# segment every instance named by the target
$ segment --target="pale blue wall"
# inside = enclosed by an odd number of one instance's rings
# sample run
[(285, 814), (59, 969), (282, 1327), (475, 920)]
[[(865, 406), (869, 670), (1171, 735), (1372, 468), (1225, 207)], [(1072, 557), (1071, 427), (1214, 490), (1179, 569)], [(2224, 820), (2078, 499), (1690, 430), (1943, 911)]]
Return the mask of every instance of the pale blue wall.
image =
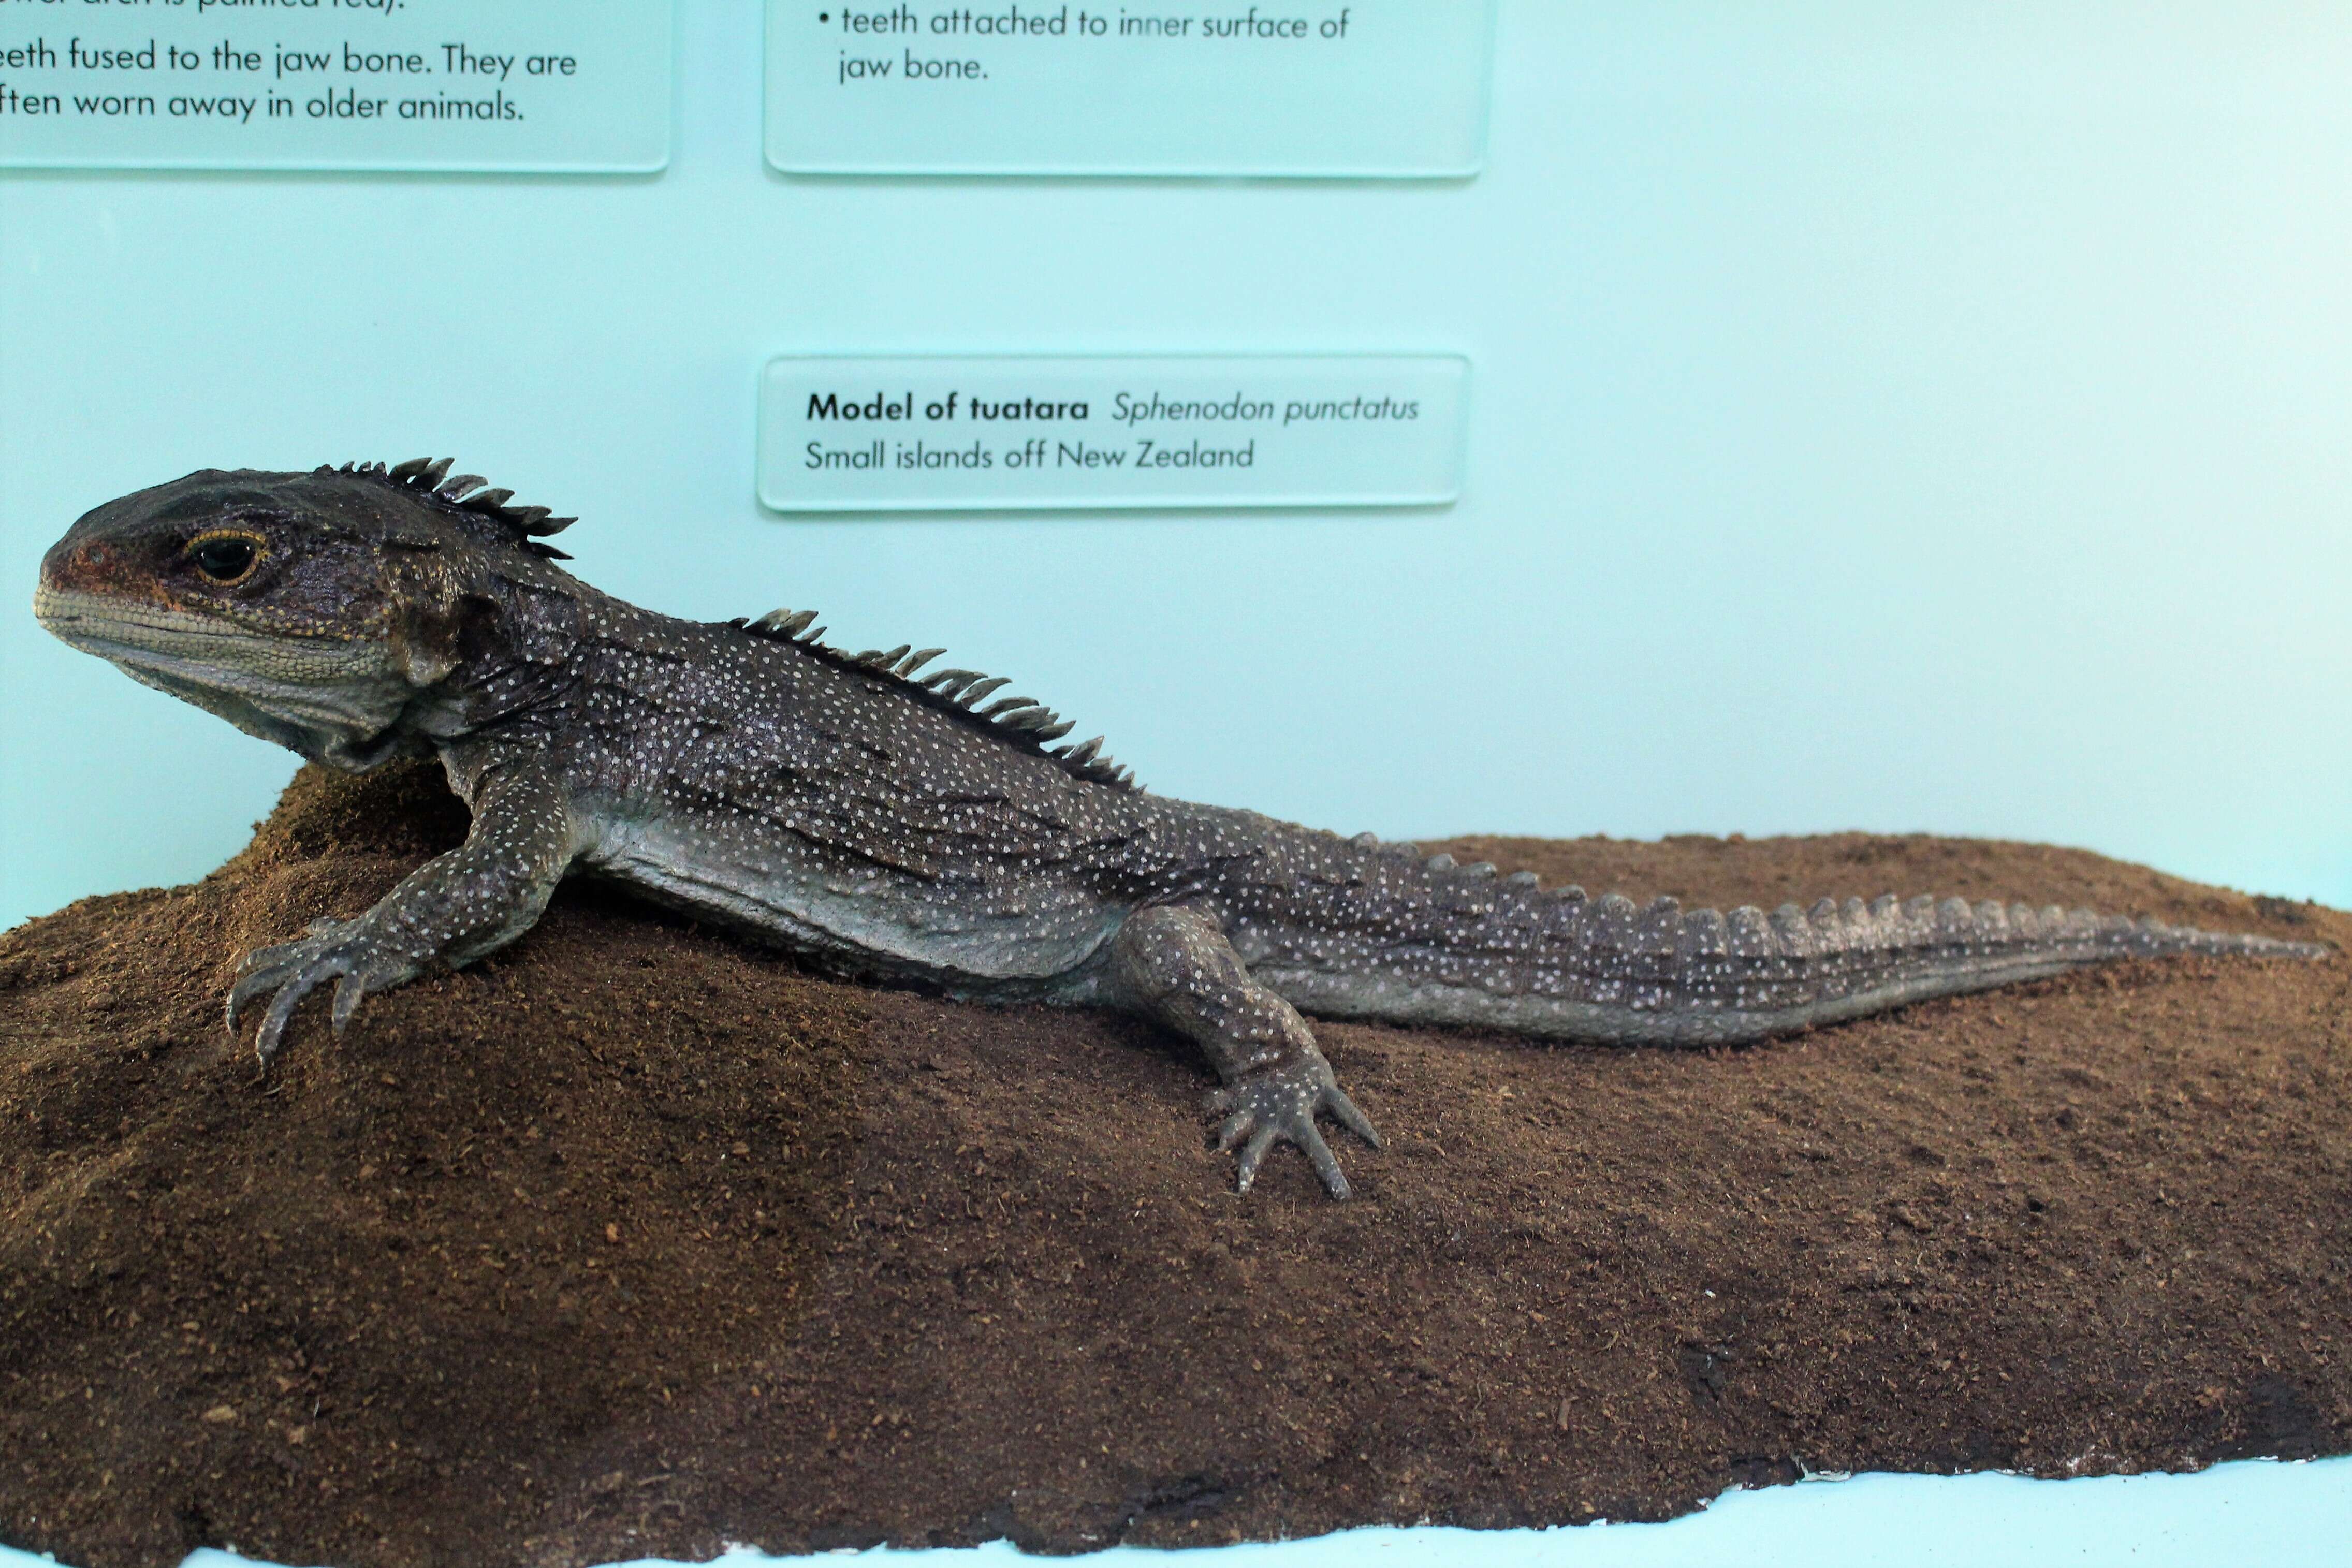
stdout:
[[(601, 586), (709, 618), (814, 603), (853, 644), (940, 642), (1098, 728), (1155, 789), (1384, 833), (1919, 829), (2079, 842), (2195, 876), (2352, 904), (2352, 12), (2337, 5), (2171, 6), (1596, 5), (1507, 3), (1488, 172), (1465, 184), (787, 181), (761, 164), (756, 6), (681, 6), (679, 131), (669, 172), (646, 179), (6, 175), (0, 178), (0, 670), (5, 699), (2, 924), (92, 891), (194, 876), (235, 848), (291, 760), (48, 641), (23, 611), (38, 551), (87, 506), (193, 467), (441, 454), (584, 520), (564, 540)], [(1463, 350), (1477, 361), (1469, 497), (1452, 511), (1393, 515), (782, 522), (752, 504), (753, 384), (771, 353), (838, 350)]]

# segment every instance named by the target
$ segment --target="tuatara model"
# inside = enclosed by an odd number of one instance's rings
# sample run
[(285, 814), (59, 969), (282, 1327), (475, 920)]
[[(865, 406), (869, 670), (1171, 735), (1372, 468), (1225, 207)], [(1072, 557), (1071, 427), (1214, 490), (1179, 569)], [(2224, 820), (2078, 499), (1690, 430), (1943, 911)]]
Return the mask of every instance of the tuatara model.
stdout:
[(597, 873), (846, 974), (975, 1000), (1124, 1008), (1198, 1041), (1220, 1076), (1218, 1145), (1235, 1149), (1244, 1190), (1276, 1140), (1298, 1145), (1335, 1197), (1349, 1187), (1316, 1124), (1320, 1112), (1377, 1147), (1374, 1128), (1338, 1085), (1301, 1012), (1404, 1024), (1483, 1026), (1556, 1040), (1685, 1046), (1748, 1041), (2118, 957), (2192, 952), (2316, 958), (2323, 948), (2052, 909), (1919, 898), (1716, 912), (1538, 887), (1533, 876), (1149, 794), (1045, 707), (971, 670), (929, 668), (940, 650), (904, 647), (850, 655), (824, 644), (808, 612), (722, 623), (687, 622), (614, 601), (568, 574), (543, 538), (571, 522), (427, 460), (292, 473), (202, 471), (90, 511), (44, 558), (35, 612), (56, 635), (261, 737), (347, 771), (436, 753), (474, 816), (467, 842), (419, 868), (369, 911), (247, 956), (228, 999), (229, 1016), (267, 995), (257, 1046), (266, 1064), (305, 995), (331, 980), (339, 1032), (368, 993), (489, 954), (529, 931), (568, 872)]

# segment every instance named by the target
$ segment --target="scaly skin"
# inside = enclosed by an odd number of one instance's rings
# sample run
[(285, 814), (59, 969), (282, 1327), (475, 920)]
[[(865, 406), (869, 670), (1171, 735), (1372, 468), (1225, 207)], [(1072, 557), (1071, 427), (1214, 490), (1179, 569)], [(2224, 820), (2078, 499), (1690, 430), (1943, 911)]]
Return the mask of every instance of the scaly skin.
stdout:
[(265, 738), (353, 772), (400, 756), (436, 755), (475, 816), (465, 845), (424, 865), (368, 912), (247, 956), (229, 997), (229, 1022), (267, 996), (256, 1048), (267, 1063), (305, 996), (332, 983), (331, 1022), (340, 1032), (366, 995), (494, 951), (530, 928), (564, 874), (600, 873), (848, 975), (974, 999), (1122, 1008), (1198, 1042), (1224, 1085), (1212, 1099), (1246, 1190), (1274, 1144), (1297, 1145), (1335, 1197), (1349, 1188), (1316, 1122), (1324, 1113), (1376, 1147), (1374, 1128), (1338, 1085), (1302, 1013), (1507, 1029), (1540, 1038), (1692, 1045), (1751, 1040), (2122, 956), (2191, 951), (2317, 958), (2323, 948), (2045, 909), (1892, 898), (1720, 914), (1537, 887), (1532, 878), (1140, 791), (1090, 743), (1047, 750), (1070, 727), (971, 671), (921, 672), (937, 649), (845, 656), (782, 611), (752, 625), (688, 623), (613, 600), (569, 575), (538, 538), (566, 523), (424, 462), (301, 473), (205, 471), (98, 507), (45, 557), (35, 612), (56, 635)]

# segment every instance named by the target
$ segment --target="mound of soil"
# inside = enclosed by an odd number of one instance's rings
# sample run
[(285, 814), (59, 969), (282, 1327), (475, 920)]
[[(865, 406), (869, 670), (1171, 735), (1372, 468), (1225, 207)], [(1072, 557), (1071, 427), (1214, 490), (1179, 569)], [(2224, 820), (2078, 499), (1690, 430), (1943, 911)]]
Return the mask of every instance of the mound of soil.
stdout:
[[(2352, 963), (2130, 964), (1734, 1051), (1545, 1049), (1495, 1037), (1323, 1025), (1325, 1049), (1389, 1145), (1338, 1145), (1360, 1199), (1329, 1204), (1297, 1155), (1281, 1152), (1246, 1198), (1203, 1140), (1206, 1068), (1152, 1030), (1108, 1016), (989, 1010), (838, 985), (612, 894), (567, 887), (538, 930), (485, 964), (371, 999), (341, 1042), (310, 1006), (268, 1077), (222, 1030), (220, 1002), (239, 953), (366, 904), (464, 828), (436, 774), (410, 770), (357, 783), (303, 773), (247, 852), (197, 885), (88, 900), (0, 936), (0, 1540), (88, 1568), (161, 1567), (207, 1543), (293, 1564), (558, 1564), (867, 1543), (1193, 1544), (1423, 1520), (1487, 1526), (1666, 1517), (1725, 1489), (1821, 1470), (2011, 1469), (2057, 1476), (2352, 1448)], [(1718, 904), (1895, 890), (2058, 901), (2352, 946), (2352, 915), (2202, 887), (2082, 852), (2007, 843), (1844, 835), (1779, 841), (1459, 840), (1453, 852), (1570, 882)]]

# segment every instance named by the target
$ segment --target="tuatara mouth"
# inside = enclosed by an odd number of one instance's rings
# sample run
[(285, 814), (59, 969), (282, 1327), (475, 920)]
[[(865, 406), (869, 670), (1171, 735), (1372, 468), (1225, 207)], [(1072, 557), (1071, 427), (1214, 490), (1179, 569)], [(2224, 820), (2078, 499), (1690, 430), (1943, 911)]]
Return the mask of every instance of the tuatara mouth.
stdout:
[(349, 646), (366, 640), (359, 630), (310, 625), (290, 628), (261, 615), (183, 609), (157, 599), (137, 599), (58, 585), (45, 577), (37, 585), (32, 606), (35, 616), (50, 632), (77, 646), (97, 628), (111, 628), (115, 633), (110, 640), (121, 646), (193, 656), (196, 648), (208, 645), (225, 649), (267, 646), (278, 651), (287, 674), (298, 678), (309, 669), (330, 679), (349, 666)]

